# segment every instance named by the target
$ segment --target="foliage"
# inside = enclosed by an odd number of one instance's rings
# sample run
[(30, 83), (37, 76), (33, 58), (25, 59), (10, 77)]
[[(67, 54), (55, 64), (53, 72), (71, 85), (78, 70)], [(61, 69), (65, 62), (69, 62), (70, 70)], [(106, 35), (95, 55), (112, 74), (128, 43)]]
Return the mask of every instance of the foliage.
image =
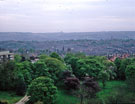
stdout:
[(110, 76), (108, 72), (106, 70), (102, 70), (101, 72), (100, 70), (99, 77), (102, 82), (103, 86), (103, 87), (104, 89), (106, 85), (106, 81), (109, 80)]
[(53, 82), (53, 80), (47, 77), (39, 77), (35, 79), (34, 79), (31, 83), (28, 88), (28, 96), (30, 96), (30, 103), (34, 103), (38, 101), (40, 101), (44, 103), (45, 104), (54, 104), (56, 100), (57, 89), (54, 85)]
[(85, 100), (90, 100), (90, 99), (95, 97), (97, 92), (101, 91), (100, 90), (100, 88), (98, 84), (95, 80), (92, 79), (94, 78), (86, 77), (85, 76), (84, 80), (80, 85), (80, 87), (78, 93), (80, 97), (80, 104), (83, 104), (84, 100), (87, 101)]
[(128, 80), (126, 80), (128, 88), (133, 91), (135, 91), (135, 62), (134, 64), (128, 65), (126, 69), (126, 79)]
[(126, 78), (126, 73), (125, 73), (127, 66), (133, 63), (134, 62), (134, 58), (127, 58), (122, 60), (121, 59), (120, 70), (119, 76), (121, 80), (125, 80)]
[(21, 96), (25, 95), (26, 90), (26, 86), (27, 87), (25, 82), (24, 79), (23, 74), (19, 73), (21, 74), (16, 75), (15, 80), (16, 80), (15, 85), (15, 90), (16, 94)]
[(61, 73), (65, 70), (66, 70), (66, 65), (64, 64), (59, 60), (55, 58), (46, 58), (45, 61), (45, 63), (47, 67), (48, 71), (50, 74), (52, 79), (56, 82), (60, 77)]
[(121, 64), (121, 59), (120, 58), (116, 58), (114, 62), (116, 66), (116, 72), (115, 70), (117, 77), (116, 79), (120, 79), (121, 72), (120, 68)]
[(39, 56), (40, 61), (41, 60), (44, 60), (50, 56), (45, 55), (47, 54), (43, 54)]
[(50, 77), (49, 72), (48, 74), (48, 70), (44, 62), (40, 61), (38, 61), (35, 63), (34, 63), (33, 67), (34, 66), (32, 70), (33, 70), (33, 73), (34, 79), (41, 76), (46, 76)]
[(104, 65), (104, 71), (106, 71), (109, 75), (109, 79), (112, 80), (116, 78), (117, 76), (115, 72), (116, 72), (116, 67), (114, 63), (107, 60), (108, 59), (103, 59), (105, 60), (102, 60), (102, 64)]
[(28, 86), (32, 80), (32, 76), (31, 63), (27, 61), (23, 61), (25, 62), (17, 63), (16, 62), (15, 70), (15, 74), (18, 75), (22, 74), (24, 80), (26, 84), (26, 86)]
[(69, 70), (65, 70), (61, 73), (61, 77), (59, 77), (63, 80), (65, 80), (67, 78), (71, 77), (75, 77), (71, 71)]
[(50, 57), (55, 58), (63, 62), (65, 61), (55, 52), (54, 52), (50, 54)]
[(79, 88), (80, 82), (78, 78), (74, 77), (69, 77), (65, 79), (64, 83), (68, 91), (69, 90), (77, 90)]
[(15, 86), (11, 83), (13, 79), (14, 74), (13, 73), (14, 68), (15, 64), (13, 61), (8, 62), (10, 61), (6, 62), (2, 62), (4, 63), (0, 64), (0, 90), (9, 90), (13, 89), (13, 86)]
[(77, 61), (77, 68), (74, 70), (73, 71), (76, 76), (80, 78), (83, 77), (87, 76), (85, 75), (87, 74), (92, 77), (97, 78), (98, 78), (98, 75), (99, 73), (104, 67), (102, 64), (95, 59), (81, 59)]
[(69, 53), (65, 55), (67, 56), (64, 57), (64, 61), (69, 65), (71, 65), (72, 70), (75, 70), (76, 68), (77, 61), (80, 59), (77, 57), (74, 56), (76, 55)]
[(15, 55), (14, 58), (15, 62), (21, 62), (22, 58), (20, 55)]

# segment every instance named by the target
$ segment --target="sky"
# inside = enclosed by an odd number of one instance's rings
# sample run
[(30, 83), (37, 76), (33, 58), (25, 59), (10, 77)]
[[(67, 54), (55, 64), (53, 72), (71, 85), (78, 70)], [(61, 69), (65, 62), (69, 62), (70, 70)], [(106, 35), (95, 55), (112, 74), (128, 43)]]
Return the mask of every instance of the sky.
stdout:
[(135, 0), (0, 0), (0, 32), (32, 32), (37, 33), (42, 32), (40, 33), (47, 32), (84, 32), (105, 31), (135, 31)]

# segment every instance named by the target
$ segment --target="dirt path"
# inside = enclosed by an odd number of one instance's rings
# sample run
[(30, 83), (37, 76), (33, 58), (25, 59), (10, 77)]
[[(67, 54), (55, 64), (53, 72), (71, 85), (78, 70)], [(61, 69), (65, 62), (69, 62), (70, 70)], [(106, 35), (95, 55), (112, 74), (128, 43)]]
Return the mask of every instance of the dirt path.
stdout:
[(14, 104), (25, 104), (29, 99), (29, 97), (25, 95), (21, 100)]

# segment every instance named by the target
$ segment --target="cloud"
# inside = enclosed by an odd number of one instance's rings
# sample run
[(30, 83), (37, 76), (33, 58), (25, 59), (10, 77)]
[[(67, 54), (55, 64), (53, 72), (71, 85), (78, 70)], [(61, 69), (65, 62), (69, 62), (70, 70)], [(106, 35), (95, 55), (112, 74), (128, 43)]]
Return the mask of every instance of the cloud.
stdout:
[(0, 31), (24, 31), (41, 32), (62, 31), (60, 30), (67, 31), (87, 31), (106, 30), (134, 30), (133, 27), (135, 24), (135, 0), (83, 0), (0, 0)]

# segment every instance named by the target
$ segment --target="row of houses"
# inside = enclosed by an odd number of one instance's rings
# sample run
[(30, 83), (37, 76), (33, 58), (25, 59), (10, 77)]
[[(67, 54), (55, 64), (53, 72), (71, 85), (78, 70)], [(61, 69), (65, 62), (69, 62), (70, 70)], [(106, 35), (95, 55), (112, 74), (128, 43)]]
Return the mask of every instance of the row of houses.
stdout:
[(119, 54), (114, 54), (116, 55), (112, 55), (108, 56), (108, 60), (112, 62), (113, 62), (117, 59), (115, 58), (123, 59), (127, 58), (131, 55), (127, 54), (121, 54), (123, 55)]

